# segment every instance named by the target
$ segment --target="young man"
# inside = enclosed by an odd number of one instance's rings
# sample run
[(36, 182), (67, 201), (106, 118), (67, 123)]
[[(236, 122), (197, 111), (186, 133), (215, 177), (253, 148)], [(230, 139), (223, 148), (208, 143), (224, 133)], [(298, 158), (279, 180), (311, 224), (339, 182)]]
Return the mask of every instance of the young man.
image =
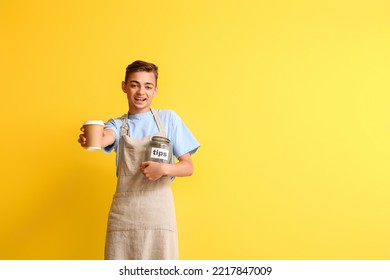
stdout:
[[(122, 90), (127, 96), (129, 112), (120, 118), (111, 119), (106, 123), (103, 138), (103, 150), (108, 153), (115, 149), (116, 153), (117, 173), (118, 178), (116, 192), (111, 206), (108, 223), (105, 254), (105, 259), (178, 259), (176, 219), (172, 193), (170, 185), (175, 176), (190, 176), (193, 172), (193, 164), (190, 156), (198, 149), (200, 145), (179, 117), (172, 110), (156, 110), (151, 108), (152, 101), (157, 92), (158, 69), (156, 65), (142, 61), (135, 61), (127, 67), (125, 79), (122, 83)], [(178, 160), (177, 164), (172, 160), (170, 164), (144, 160), (145, 151), (151, 140), (152, 136), (162, 136), (169, 139), (173, 148), (173, 154)], [(83, 147), (86, 141), (85, 134), (80, 134), (79, 142)]]

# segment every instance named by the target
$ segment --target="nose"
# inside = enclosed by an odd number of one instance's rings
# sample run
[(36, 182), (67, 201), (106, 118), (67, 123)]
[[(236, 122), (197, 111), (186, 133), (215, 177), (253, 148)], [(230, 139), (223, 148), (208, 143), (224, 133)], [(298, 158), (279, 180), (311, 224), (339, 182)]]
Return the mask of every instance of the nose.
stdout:
[(144, 94), (146, 90), (144, 86), (140, 86), (138, 89), (138, 93), (143, 94)]

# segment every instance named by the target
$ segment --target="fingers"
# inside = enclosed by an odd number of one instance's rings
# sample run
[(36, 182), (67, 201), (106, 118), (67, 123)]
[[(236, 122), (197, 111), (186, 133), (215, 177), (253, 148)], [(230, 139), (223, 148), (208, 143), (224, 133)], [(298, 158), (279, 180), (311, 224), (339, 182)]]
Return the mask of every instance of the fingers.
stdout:
[(85, 146), (86, 142), (86, 139), (84, 135), (82, 134), (80, 134), (79, 137), (78, 142), (82, 145), (80, 146)]
[[(78, 141), (81, 145), (82, 146), (84, 147), (86, 143), (86, 139), (84, 135), (85, 134), (80, 134), (79, 137)], [(80, 129), (80, 131), (84, 132), (84, 127), (83, 125)]]
[(157, 173), (153, 164), (153, 162), (147, 161), (141, 163), (140, 168), (141, 173), (150, 181), (155, 181), (157, 180), (162, 176)]
[(161, 177), (155, 176), (154, 176), (151, 174), (146, 173), (146, 174), (143, 175), (150, 181), (155, 181), (159, 179)]
[(159, 179), (160, 178), (154, 177), (148, 174), (144, 174), (146, 178), (150, 181), (155, 181)]
[(142, 174), (143, 173), (146, 177), (145, 169), (149, 166), (149, 163), (147, 162), (142, 162), (140, 166), (140, 170)]
[(142, 162), (140, 166), (140, 169), (143, 174), (144, 172), (144, 171), (150, 164), (150, 162)]
[[(87, 140), (85, 136), (85, 134), (81, 134), (80, 133), (78, 140), (78, 144), (79, 142), (81, 146), (84, 147), (86, 146), (86, 142)], [(84, 133), (84, 127), (83, 125), (80, 129), (80, 131), (82, 131)]]

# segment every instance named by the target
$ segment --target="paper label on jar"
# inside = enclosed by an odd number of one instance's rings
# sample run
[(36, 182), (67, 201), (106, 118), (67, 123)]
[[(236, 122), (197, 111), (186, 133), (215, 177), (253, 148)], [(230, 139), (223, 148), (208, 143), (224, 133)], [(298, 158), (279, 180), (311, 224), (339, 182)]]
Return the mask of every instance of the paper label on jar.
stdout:
[(152, 146), (151, 153), (151, 158), (166, 160), (167, 162), (169, 154), (169, 150), (165, 149), (157, 148), (153, 148)]

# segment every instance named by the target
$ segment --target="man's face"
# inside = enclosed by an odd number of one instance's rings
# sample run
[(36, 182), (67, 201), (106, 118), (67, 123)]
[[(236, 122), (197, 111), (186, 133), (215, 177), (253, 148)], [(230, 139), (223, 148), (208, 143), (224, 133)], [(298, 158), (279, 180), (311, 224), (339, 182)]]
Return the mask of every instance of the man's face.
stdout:
[(157, 92), (156, 79), (154, 73), (150, 72), (141, 71), (137, 72), (131, 73), (128, 77), (126, 82), (122, 82), (122, 89), (127, 95), (129, 110), (129, 114), (135, 114), (147, 112), (150, 110), (150, 106), (154, 96)]

